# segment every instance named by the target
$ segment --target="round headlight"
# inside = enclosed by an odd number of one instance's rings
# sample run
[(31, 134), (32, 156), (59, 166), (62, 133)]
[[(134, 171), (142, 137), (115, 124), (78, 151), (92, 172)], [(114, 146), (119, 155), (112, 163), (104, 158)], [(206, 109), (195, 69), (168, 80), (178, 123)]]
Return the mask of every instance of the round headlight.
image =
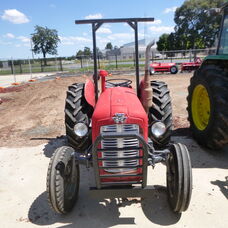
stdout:
[(85, 136), (88, 132), (88, 127), (83, 123), (77, 123), (74, 127), (74, 131), (77, 136), (81, 137)]
[(154, 137), (159, 138), (166, 132), (166, 127), (164, 123), (159, 121), (154, 123), (153, 123), (151, 127), (151, 132)]

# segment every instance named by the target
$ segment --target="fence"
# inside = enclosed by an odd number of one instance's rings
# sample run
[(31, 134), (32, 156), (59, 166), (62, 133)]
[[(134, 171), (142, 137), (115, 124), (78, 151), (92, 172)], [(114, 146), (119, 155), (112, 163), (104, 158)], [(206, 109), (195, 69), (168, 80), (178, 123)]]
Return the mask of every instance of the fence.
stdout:
[[(93, 60), (92, 56), (76, 56), (78, 57), (73, 56), (71, 57), (62, 57), (50, 58), (46, 59), (46, 65), (44, 59), (21, 59), (17, 60), (13, 59), (7, 60), (0, 59), (0, 75), (15, 74), (33, 73), (44, 72), (55, 72), (62, 71), (75, 72), (80, 72), (84, 73), (93, 71)], [(192, 62), (196, 56), (197, 57), (203, 58), (208, 55), (215, 53), (215, 49), (199, 49), (195, 50), (180, 50), (159, 52), (155, 50), (151, 52), (151, 60), (158, 62), (175, 62), (179, 64), (183, 62)], [(107, 53), (105, 54), (99, 53), (97, 61), (99, 69), (103, 69), (115, 71), (119, 70), (124, 71), (134, 70), (135, 62), (135, 53), (133, 52), (131, 53), (122, 53), (115, 54)], [(145, 52), (144, 50), (139, 53), (139, 64), (140, 70), (144, 70)]]

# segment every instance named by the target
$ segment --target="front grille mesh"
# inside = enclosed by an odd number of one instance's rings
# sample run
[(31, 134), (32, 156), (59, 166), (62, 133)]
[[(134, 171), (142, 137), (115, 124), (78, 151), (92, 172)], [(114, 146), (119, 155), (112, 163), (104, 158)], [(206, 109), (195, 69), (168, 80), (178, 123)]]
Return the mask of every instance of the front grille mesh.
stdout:
[[(102, 157), (105, 158), (119, 158), (134, 157), (139, 156), (139, 149), (137, 149), (139, 146), (139, 141), (135, 138), (115, 138), (111, 139), (106, 139), (101, 141), (101, 148), (104, 149), (118, 148), (122, 148), (125, 150), (121, 151), (110, 151), (106, 151), (102, 152)], [(134, 124), (113, 124), (115, 125), (110, 125), (102, 126), (101, 129), (101, 133), (114, 133), (112, 132), (121, 133), (125, 132), (132, 133), (139, 133), (139, 126)], [(119, 160), (115, 161), (115, 160), (104, 161), (102, 162), (102, 166), (109, 167), (117, 167), (126, 166), (124, 167), (130, 166), (130, 167), (139, 165), (139, 161), (135, 159), (131, 159), (133, 160)], [(121, 172), (130, 172), (136, 170), (136, 168), (118, 168), (120, 169), (114, 168), (116, 169), (108, 169), (105, 171), (114, 173)], [(131, 148), (132, 149), (127, 149), (127, 148)], [(133, 148), (135, 147), (136, 149)]]

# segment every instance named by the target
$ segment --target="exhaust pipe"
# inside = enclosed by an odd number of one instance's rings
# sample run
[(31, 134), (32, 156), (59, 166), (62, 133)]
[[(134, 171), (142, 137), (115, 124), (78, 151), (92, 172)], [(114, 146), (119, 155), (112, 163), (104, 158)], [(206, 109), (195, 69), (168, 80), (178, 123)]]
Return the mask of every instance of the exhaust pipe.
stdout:
[(150, 51), (152, 46), (154, 45), (155, 41), (153, 40), (148, 44), (146, 48), (145, 59), (145, 67), (144, 84), (142, 93), (143, 95), (142, 99), (143, 101), (143, 106), (146, 112), (147, 114), (149, 110), (149, 109), (152, 105), (152, 98), (153, 94), (150, 82), (150, 71), (149, 67), (150, 59)]

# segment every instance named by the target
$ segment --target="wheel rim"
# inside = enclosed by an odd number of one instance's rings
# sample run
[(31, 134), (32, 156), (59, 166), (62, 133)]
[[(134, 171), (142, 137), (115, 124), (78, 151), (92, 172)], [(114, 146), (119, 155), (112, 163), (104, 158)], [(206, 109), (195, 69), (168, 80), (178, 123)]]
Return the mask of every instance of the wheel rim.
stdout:
[(191, 108), (192, 110), (192, 115), (193, 121), (196, 127), (200, 130), (205, 130), (205, 129), (208, 125), (210, 117), (210, 101), (208, 93), (206, 88), (201, 84), (200, 84), (195, 87), (193, 92)]
[(176, 72), (176, 68), (175, 67), (171, 67), (171, 71), (172, 73)]

